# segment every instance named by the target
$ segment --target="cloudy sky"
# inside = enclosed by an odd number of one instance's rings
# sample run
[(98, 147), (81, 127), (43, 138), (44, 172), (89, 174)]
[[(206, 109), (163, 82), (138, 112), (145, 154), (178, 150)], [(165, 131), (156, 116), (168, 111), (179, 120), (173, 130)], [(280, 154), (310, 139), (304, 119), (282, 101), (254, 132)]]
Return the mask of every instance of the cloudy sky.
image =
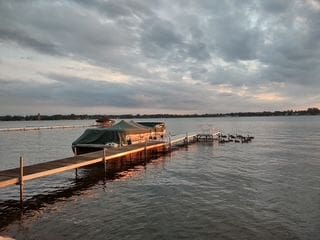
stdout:
[(299, 109), (320, 106), (320, 0), (183, 0), (116, 0), (46, 1), (14, 1), (0, 0), (0, 115), (9, 114), (97, 113), (106, 114), (139, 113), (212, 113), (226, 112)]

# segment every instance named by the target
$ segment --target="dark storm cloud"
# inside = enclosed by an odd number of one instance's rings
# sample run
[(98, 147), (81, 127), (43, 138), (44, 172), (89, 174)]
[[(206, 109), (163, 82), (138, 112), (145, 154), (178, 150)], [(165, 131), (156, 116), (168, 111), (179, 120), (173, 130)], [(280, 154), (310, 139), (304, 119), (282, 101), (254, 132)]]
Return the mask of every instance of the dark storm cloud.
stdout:
[[(176, 108), (202, 111), (211, 109), (210, 101), (216, 102), (215, 109), (221, 104), (238, 106), (239, 110), (254, 107), (254, 96), (273, 84), (286, 84), (276, 92), (289, 100), (278, 105), (290, 104), (289, 99), (302, 96), (295, 90), (300, 88), (312, 105), (320, 101), (312, 90), (320, 86), (320, 43), (320, 11), (311, 0), (305, 1), (273, 0), (263, 1), (253, 0), (239, 1), (235, 0), (223, 1), (213, 0), (191, 1), (157, 1), (117, 0), (73, 1), (0, 1), (0, 47), (4, 48), (8, 47), (18, 56), (20, 50), (15, 50), (15, 46), (37, 52), (43, 57), (53, 56), (56, 61), (68, 58), (73, 61), (85, 63), (127, 76), (127, 84), (112, 83), (97, 79), (53, 73), (39, 69), (35, 70), (38, 75), (51, 81), (50, 84), (33, 84), (24, 89), (15, 75), (17, 69), (13, 69), (10, 78), (18, 81), (1, 81), (1, 95), (24, 98), (83, 106), (146, 107), (171, 108), (174, 104)], [(236, 93), (243, 85), (249, 89), (248, 95)], [(227, 85), (231, 88), (226, 92), (218, 90), (220, 85)], [(306, 103), (301, 99), (297, 99), (292, 105)], [(267, 107), (270, 102), (261, 102), (259, 106)], [(1, 62), (6, 64), (6, 56), (1, 56)], [(48, 97), (42, 96), (44, 91)], [(269, 87), (268, 91), (276, 90)]]
[[(98, 81), (87, 81), (86, 79), (82, 79), (56, 75), (47, 76), (55, 81), (49, 84), (32, 83), (27, 84), (20, 81), (10, 81), (0, 80), (0, 84), (5, 87), (0, 90), (2, 96), (6, 95), (6, 98), (13, 99), (13, 97), (17, 101), (28, 103), (32, 103), (33, 101), (54, 102), (57, 104), (63, 104), (71, 106), (103, 106), (126, 107), (137, 107), (137, 101), (131, 97), (131, 89), (126, 86)], [(6, 101), (5, 99), (1, 99), (1, 101)]]
[[(33, 42), (27, 46), (37, 51), (44, 49), (42, 38), (47, 42), (51, 42), (55, 44), (55, 48), (62, 56), (71, 56), (76, 59), (92, 62), (95, 64), (104, 66), (109, 65), (116, 68), (128, 65), (133, 60), (134, 56), (127, 56), (127, 53), (133, 48), (138, 37), (131, 31), (128, 26), (120, 27), (117, 22), (109, 22), (105, 24), (101, 23), (105, 19), (93, 12), (91, 12), (81, 6), (72, 2), (65, 2), (61, 3), (57, 1), (49, 2), (37, 1), (27, 2), (9, 2), (1, 1), (0, 16), (1, 26), (12, 29), (17, 36), (24, 36), (26, 32), (30, 38), (39, 40)], [(13, 34), (8, 36), (2, 35), (0, 36), (3, 41), (8, 40)], [(18, 43), (24, 43), (16, 37)]]
[[(158, 108), (168, 108), (170, 104), (181, 109), (193, 109), (195, 104), (201, 104), (205, 103), (201, 100), (190, 98), (191, 94), (197, 95), (191, 89), (180, 86), (174, 83), (162, 83), (160, 82), (156, 85), (146, 82), (146, 83), (130, 85), (124, 84), (106, 82), (102, 80), (93, 80), (87, 81), (86, 79), (76, 78), (60, 75), (51, 74), (46, 76), (56, 81), (51, 87), (53, 95), (50, 97), (57, 99), (61, 99), (61, 98), (69, 104), (83, 106), (81, 105), (90, 106), (95, 105), (127, 108), (130, 107), (143, 107), (152, 108), (156, 106)], [(194, 103), (190, 105), (185, 103)]]
[[(228, 61), (247, 60), (251, 60), (257, 58), (257, 54), (258, 48), (262, 39), (260, 33), (259, 29), (255, 28), (248, 28), (248, 22), (243, 20), (240, 12), (226, 16), (221, 16), (221, 17), (212, 19), (209, 24), (213, 27), (211, 33), (212, 37), (212, 41), (217, 52), (221, 56)], [(231, 9), (226, 10), (231, 12)]]
[(268, 65), (268, 68), (264, 71), (262, 73), (264, 77), (272, 81), (283, 82), (305, 85), (310, 85), (319, 86), (320, 83), (318, 79), (320, 71), (320, 45), (318, 40), (320, 35), (320, 29), (317, 27), (320, 22), (320, 17), (319, 10), (316, 15), (312, 10), (298, 8), (296, 14), (285, 14), (286, 21), (281, 22), (279, 19), (274, 22), (270, 21), (272, 24), (276, 23), (276, 25), (271, 27), (272, 33), (272, 41), (271, 45), (266, 47), (263, 52), (261, 50), (260, 60)]
[(263, 9), (268, 12), (278, 14), (284, 12), (289, 9), (292, 3), (292, 1), (290, 0), (269, 0), (267, 1), (260, 1), (260, 3)]
[(133, 0), (121, 0), (115, 1), (87, 0), (73, 1), (77, 4), (80, 4), (86, 7), (95, 9), (105, 16), (107, 16), (113, 19), (117, 19), (125, 17), (132, 17), (136, 16), (141, 17), (153, 15), (152, 9), (159, 6), (158, 1), (153, 1), (143, 0), (139, 1)]
[(0, 27), (0, 39), (4, 40), (5, 41), (11, 41), (23, 46), (24, 47), (28, 47), (36, 50), (42, 53), (56, 55), (54, 54), (58, 54), (58, 52), (55, 45), (48, 42), (40, 39), (36, 39), (29, 36), (25, 33), (8, 29), (1, 29)]
[(141, 48), (146, 56), (151, 58), (160, 59), (165, 58), (168, 54), (172, 54), (175, 48), (178, 48), (182, 43), (182, 36), (180, 36), (174, 32), (174, 26), (170, 22), (162, 20), (158, 18), (153, 18), (155, 19), (150, 19), (144, 23), (143, 30), (141, 38)]
[(255, 85), (253, 86), (257, 85), (257, 74), (253, 73), (253, 74), (248, 73), (245, 69), (241, 69), (241, 67), (231, 69), (233, 68), (216, 67), (214, 71), (209, 71), (211, 72), (206, 73), (205, 77), (207, 81), (215, 85), (224, 84), (226, 84), (236, 86), (248, 85), (250, 86)]
[(30, 82), (27, 84), (18, 80), (9, 80), (0, 79), (0, 84), (2, 87), (0, 90), (0, 101), (3, 102), (17, 104), (31, 104), (35, 102), (49, 103), (53, 102), (58, 105), (84, 107), (98, 106), (105, 107), (132, 108), (144, 107), (147, 108), (167, 109), (169, 105), (172, 105), (172, 109), (176, 108), (182, 110), (194, 109), (194, 105), (204, 104), (200, 97), (197, 99), (190, 98), (191, 90), (182, 86), (170, 83), (160, 83), (156, 85), (150, 84), (137, 84), (133, 85), (119, 84), (108, 82), (101, 80), (90, 80), (55, 74), (48, 74), (48, 78), (54, 80), (52, 83), (40, 84), (36, 82)]
[[(158, 18), (155, 16), (149, 19), (144, 22), (142, 29), (140, 46), (143, 51), (144, 55), (150, 58), (156, 59), (157, 61), (162, 60), (168, 63), (179, 64), (189, 58), (199, 61), (204, 61), (210, 59), (210, 54), (206, 44), (202, 42), (198, 39), (193, 39), (188, 41), (186, 36), (183, 31), (177, 31), (179, 28), (179, 26), (175, 26), (172, 22)], [(193, 33), (191, 37), (194, 37)]]

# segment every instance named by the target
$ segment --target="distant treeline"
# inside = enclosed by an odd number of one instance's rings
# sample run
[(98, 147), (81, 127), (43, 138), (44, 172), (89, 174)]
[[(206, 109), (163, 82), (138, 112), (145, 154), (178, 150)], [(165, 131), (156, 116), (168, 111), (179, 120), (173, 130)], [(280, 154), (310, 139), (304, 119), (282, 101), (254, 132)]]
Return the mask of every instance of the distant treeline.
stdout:
[(320, 115), (320, 110), (317, 108), (309, 108), (306, 110), (301, 110), (295, 111), (291, 110), (281, 111), (274, 111), (252, 112), (243, 112), (229, 113), (221, 114), (223, 113), (213, 114), (160, 114), (137, 114), (107, 115), (100, 115), (98, 114), (94, 115), (90, 115), (84, 114), (78, 115), (74, 114), (64, 115), (59, 114), (55, 115), (29, 115), (25, 116), (13, 115), (0, 116), (0, 121), (21, 121), (44, 120), (85, 120), (106, 118), (117, 119), (146, 118), (184, 118), (207, 117), (248, 117), (271, 116), (289, 116), (312, 115)]

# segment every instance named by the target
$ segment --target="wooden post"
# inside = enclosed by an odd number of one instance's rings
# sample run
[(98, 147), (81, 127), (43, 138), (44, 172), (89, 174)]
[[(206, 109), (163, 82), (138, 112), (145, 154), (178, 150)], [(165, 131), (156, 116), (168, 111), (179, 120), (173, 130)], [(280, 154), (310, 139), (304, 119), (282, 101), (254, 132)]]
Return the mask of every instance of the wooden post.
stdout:
[(146, 165), (147, 161), (147, 140), (145, 143), (144, 153), (145, 157), (144, 155), (145, 159), (144, 157), (145, 163)]
[(166, 144), (163, 144), (162, 150), (162, 154), (166, 154)]
[(106, 178), (107, 171), (107, 167), (106, 156), (106, 152), (104, 147), (103, 150), (103, 155), (104, 169), (104, 174)]
[(169, 134), (169, 151), (170, 153), (172, 149), (171, 136), (169, 132)]
[(188, 141), (189, 143), (188, 136), (188, 132), (186, 132), (186, 139), (185, 137), (186, 142), (185, 140), (186, 147), (188, 147)]
[[(75, 147), (74, 154), (75, 159), (77, 159), (77, 147)], [(76, 167), (75, 171), (76, 181), (78, 177), (78, 170)]]
[(23, 158), (24, 157), (20, 156), (20, 175), (19, 179), (20, 189), (20, 206), (22, 210), (23, 208), (23, 199), (24, 183), (23, 177), (24, 173), (23, 171), (24, 169), (24, 163)]

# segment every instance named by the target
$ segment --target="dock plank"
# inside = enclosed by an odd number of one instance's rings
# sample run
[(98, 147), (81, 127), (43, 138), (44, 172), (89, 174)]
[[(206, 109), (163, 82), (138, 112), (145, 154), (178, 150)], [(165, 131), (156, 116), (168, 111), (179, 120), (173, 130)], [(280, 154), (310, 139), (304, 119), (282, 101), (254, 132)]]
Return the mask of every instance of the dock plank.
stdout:
[[(26, 181), (34, 179), (48, 176), (83, 167), (92, 165), (103, 161), (103, 152), (104, 151), (100, 150), (95, 152), (74, 156), (42, 163), (26, 166), (23, 168), (24, 174), (23, 178), (25, 182)], [(149, 149), (161, 146), (165, 146), (165, 142), (148, 143), (147, 145), (144, 143), (136, 144), (118, 148), (106, 149), (106, 160), (109, 160), (128, 155), (128, 154), (133, 153), (144, 150), (145, 148)], [(0, 171), (0, 188), (11, 186), (19, 183), (20, 168), (14, 168)]]
[[(93, 152), (89, 153), (46, 162), (36, 164), (23, 167), (23, 181), (26, 181), (48, 176), (53, 175), (83, 167), (89, 166), (95, 164), (103, 162), (103, 150)], [(142, 143), (130, 145), (118, 148), (110, 148), (106, 149), (106, 160), (110, 160), (129, 155), (130, 154), (139, 152), (147, 150), (151, 150), (157, 148), (166, 147), (169, 143), (161, 142), (149, 142), (147, 143)], [(14, 185), (19, 184), (20, 168), (12, 168), (14, 169), (0, 170), (0, 188), (6, 187)], [(177, 143), (183, 141), (185, 137), (173, 140), (172, 143)], [(191, 135), (188, 139), (192, 139), (195, 135)]]

